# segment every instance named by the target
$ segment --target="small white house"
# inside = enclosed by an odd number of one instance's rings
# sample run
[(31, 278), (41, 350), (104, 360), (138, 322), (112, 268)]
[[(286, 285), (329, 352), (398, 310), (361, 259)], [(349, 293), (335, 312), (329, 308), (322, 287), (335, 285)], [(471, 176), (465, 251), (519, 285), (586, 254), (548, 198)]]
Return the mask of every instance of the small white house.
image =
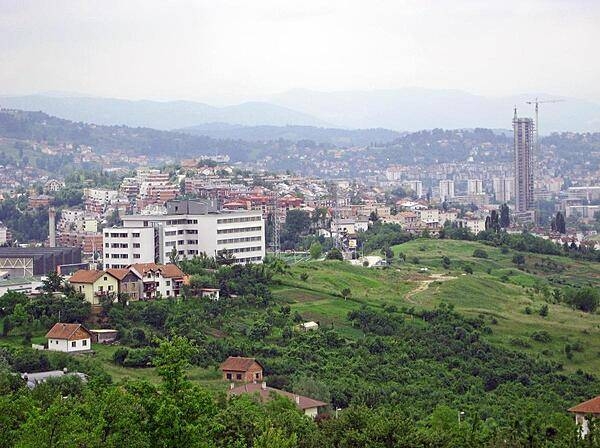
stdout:
[(48, 350), (66, 352), (82, 352), (91, 350), (91, 341), (92, 335), (82, 324), (56, 323), (46, 335)]
[(216, 288), (201, 288), (199, 292), (200, 292), (201, 299), (202, 298), (206, 298), (210, 300), (217, 301), (220, 299), (220, 289)]
[(582, 438), (586, 437), (589, 433), (590, 429), (589, 428), (588, 416), (591, 416), (596, 419), (600, 417), (600, 396), (597, 397), (582, 403), (567, 410), (575, 415), (575, 423), (579, 426), (580, 434)]

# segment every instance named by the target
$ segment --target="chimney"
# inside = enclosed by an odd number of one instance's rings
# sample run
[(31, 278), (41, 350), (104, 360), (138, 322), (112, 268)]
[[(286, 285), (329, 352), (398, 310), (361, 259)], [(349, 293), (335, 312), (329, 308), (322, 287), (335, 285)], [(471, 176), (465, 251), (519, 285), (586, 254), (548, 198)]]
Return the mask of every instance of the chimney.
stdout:
[(52, 247), (56, 247), (56, 211), (54, 207), (50, 207), (48, 212), (49, 216), (49, 246)]
[(264, 380), (261, 384), (261, 388), (262, 390), (266, 390), (267, 386), (266, 382)]

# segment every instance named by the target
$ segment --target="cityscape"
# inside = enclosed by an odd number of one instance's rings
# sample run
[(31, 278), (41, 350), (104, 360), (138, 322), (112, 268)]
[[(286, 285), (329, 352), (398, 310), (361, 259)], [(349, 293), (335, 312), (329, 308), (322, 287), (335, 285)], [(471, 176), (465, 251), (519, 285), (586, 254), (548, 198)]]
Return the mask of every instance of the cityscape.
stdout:
[[(591, 2), (525, 2), (515, 9), (460, 0), (445, 22), (442, 2), (397, 4), (297, 5), (261, 0), (253, 7), (240, 3), (177, 2), (176, 12), (153, 0), (136, 19), (134, 5), (58, 5), (56, 11), (41, 2), (0, 6), (0, 21), (11, 35), (0, 48), (0, 61), (11, 69), (0, 75), (0, 405), (0, 447), (107, 446), (171, 447), (597, 447), (600, 410), (600, 101), (597, 61), (582, 63), (580, 52), (560, 45), (597, 38), (600, 9)], [(527, 36), (533, 28), (549, 37), (539, 44), (540, 55), (559, 53), (583, 74), (576, 81), (540, 57), (514, 51), (518, 36), (500, 44), (497, 19)], [(490, 68), (471, 58), (491, 38), (499, 47)], [(57, 68), (77, 57), (81, 64), (65, 79), (48, 66), (46, 50), (56, 57)], [(476, 43), (468, 30), (479, 30), (474, 17), (491, 27)], [(564, 24), (563, 39), (548, 33), (554, 21)], [(95, 59), (114, 58), (119, 77)], [(71, 40), (78, 32), (90, 47), (84, 51)], [(179, 75), (156, 63), (171, 60)], [(542, 17), (534, 26), (526, 18), (534, 12)], [(350, 47), (357, 49), (351, 59), (342, 59)], [(154, 37), (145, 25), (159, 26)], [(98, 37), (104, 26), (114, 34)], [(48, 34), (39, 42), (40, 25)], [(516, 63), (526, 70), (513, 74)]]

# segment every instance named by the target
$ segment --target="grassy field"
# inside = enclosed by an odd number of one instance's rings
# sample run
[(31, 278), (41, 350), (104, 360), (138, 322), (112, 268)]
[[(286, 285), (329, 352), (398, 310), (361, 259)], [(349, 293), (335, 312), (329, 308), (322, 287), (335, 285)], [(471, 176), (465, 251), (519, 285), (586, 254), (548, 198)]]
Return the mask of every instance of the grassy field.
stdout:
[[(600, 287), (600, 264), (574, 260), (563, 257), (526, 254), (526, 263), (521, 271), (512, 261), (515, 251), (503, 253), (498, 249), (475, 242), (445, 240), (419, 239), (394, 247), (396, 256), (401, 252), (407, 257), (404, 263), (396, 257), (393, 266), (387, 269), (371, 269), (336, 261), (299, 263), (291, 268), (291, 275), (279, 276), (280, 284), (273, 288), (274, 295), (287, 302), (306, 319), (318, 320), (323, 325), (335, 327), (350, 337), (360, 336), (361, 332), (348, 325), (347, 312), (364, 304), (380, 308), (390, 304), (428, 310), (443, 301), (453, 304), (456, 310), (467, 315), (484, 315), (494, 333), (486, 336), (492, 342), (562, 363), (567, 370), (583, 369), (589, 371), (600, 370), (600, 315), (583, 313), (562, 304), (547, 303), (547, 295), (556, 287), (568, 284), (589, 284)], [(531, 337), (533, 332), (546, 331), (551, 339), (547, 342), (538, 342)], [(566, 344), (580, 347), (571, 360), (566, 357), (564, 349)], [(488, 255), (486, 259), (472, 257), (475, 249), (484, 249)], [(352, 296), (345, 301), (340, 294), (343, 288), (350, 288)], [(548, 315), (543, 318), (538, 312), (544, 304), (548, 305)], [(441, 259), (445, 256), (450, 259), (450, 267), (444, 268)], [(465, 266), (470, 266), (474, 274), (465, 274)], [(300, 279), (304, 273), (307, 277), (305, 281)]]

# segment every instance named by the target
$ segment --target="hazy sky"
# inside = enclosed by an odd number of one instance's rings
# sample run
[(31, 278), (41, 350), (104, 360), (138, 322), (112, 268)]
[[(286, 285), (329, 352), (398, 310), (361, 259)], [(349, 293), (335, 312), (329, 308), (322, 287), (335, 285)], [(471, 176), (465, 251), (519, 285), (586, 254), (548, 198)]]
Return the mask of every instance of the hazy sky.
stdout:
[(471, 0), (426, 1), (280, 0), (181, 0), (0, 0), (0, 93), (15, 94), (48, 91), (65, 91), (125, 98), (190, 99), (226, 102), (260, 97), (295, 87), (321, 90), (380, 89), (407, 87), (454, 88), (487, 95), (539, 92), (588, 98), (600, 102), (600, 0), (493, 1)]

